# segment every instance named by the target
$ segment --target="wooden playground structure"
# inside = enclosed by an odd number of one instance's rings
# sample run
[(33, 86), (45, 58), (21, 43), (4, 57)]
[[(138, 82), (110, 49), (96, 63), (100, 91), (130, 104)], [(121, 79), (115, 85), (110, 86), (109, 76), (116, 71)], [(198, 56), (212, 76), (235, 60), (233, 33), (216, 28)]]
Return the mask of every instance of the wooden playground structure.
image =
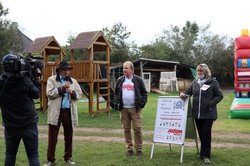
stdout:
[[(110, 112), (110, 106), (112, 106), (111, 97), (113, 97), (113, 91), (110, 85), (110, 54), (111, 48), (109, 44), (101, 31), (93, 31), (91, 32), (83, 32), (78, 35), (69, 47), (70, 51), (70, 59), (69, 64), (74, 68), (71, 72), (71, 76), (76, 79), (81, 86), (84, 93), (88, 99), (89, 111), (90, 114), (93, 115), (98, 112)], [(46, 87), (47, 79), (52, 75), (56, 74), (56, 68), (63, 59), (65, 55), (65, 53), (62, 48), (53, 36), (44, 37), (35, 39), (31, 45), (24, 50), (24, 53), (29, 53), (36, 54), (44, 58), (43, 61), (44, 66), (42, 79), (41, 80), (41, 90), (40, 105), (40, 109), (45, 112), (47, 105)], [(96, 105), (94, 108), (94, 96), (96, 96)], [(105, 100), (98, 100), (102, 98)]]

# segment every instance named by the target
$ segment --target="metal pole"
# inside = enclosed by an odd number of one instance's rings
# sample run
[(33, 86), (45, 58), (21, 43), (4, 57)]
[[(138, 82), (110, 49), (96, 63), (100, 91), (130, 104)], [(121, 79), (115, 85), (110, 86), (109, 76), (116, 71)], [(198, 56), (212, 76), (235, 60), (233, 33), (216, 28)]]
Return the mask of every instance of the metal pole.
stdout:
[(153, 156), (154, 146), (154, 142), (152, 145), (150, 158), (151, 160)]

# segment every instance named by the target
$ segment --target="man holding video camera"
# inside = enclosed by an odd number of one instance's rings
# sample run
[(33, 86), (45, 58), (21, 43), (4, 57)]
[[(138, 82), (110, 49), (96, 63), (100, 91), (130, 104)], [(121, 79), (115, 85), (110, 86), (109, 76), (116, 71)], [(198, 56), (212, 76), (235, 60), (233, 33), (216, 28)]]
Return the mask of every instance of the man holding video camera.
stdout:
[(21, 139), (23, 140), (27, 156), (28, 156), (30, 166), (40, 166), (38, 151), (38, 129), (37, 127), (38, 117), (35, 111), (35, 107), (33, 99), (38, 99), (40, 93), (38, 87), (34, 85), (33, 80), (34, 77), (31, 75), (30, 66), (28, 62), (22, 57), (18, 55), (8, 54), (3, 57), (2, 62), (3, 71), (0, 77), (0, 104), (3, 122), (4, 130), (5, 141), (6, 147), (5, 166), (15, 166), (16, 156)]

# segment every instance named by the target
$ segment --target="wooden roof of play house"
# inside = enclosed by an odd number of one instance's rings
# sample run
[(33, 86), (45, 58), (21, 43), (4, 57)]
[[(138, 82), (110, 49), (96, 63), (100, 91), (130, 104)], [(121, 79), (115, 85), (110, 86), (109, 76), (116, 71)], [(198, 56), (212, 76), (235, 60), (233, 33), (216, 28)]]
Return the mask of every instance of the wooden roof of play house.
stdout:
[(95, 51), (106, 51), (107, 46), (108, 46), (110, 50), (111, 48), (109, 44), (106, 40), (102, 32), (103, 31), (93, 31), (89, 32), (83, 32), (78, 35), (75, 39), (73, 43), (72, 42), (69, 48), (72, 49), (81, 49), (87, 48), (85, 49), (90, 49), (93, 44), (93, 46)]
[(57, 41), (54, 36), (46, 36), (48, 37), (43, 37), (37, 38), (22, 52), (27, 53), (41, 53), (46, 50), (47, 55), (54, 55), (62, 53), (64, 56), (65, 54), (61, 47)]

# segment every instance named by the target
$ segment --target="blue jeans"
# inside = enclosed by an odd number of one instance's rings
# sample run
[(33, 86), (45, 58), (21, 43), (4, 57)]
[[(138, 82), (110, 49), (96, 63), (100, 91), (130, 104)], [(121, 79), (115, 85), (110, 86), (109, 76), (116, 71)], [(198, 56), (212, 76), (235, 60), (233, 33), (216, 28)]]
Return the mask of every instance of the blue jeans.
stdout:
[(29, 160), (29, 165), (32, 166), (40, 166), (38, 151), (38, 131), (37, 124), (33, 124), (33, 125), (26, 127), (28, 128), (13, 129), (9, 129), (5, 128), (5, 135), (6, 151), (5, 166), (15, 166), (16, 158), (16, 156), (21, 139), (23, 140), (27, 156)]

